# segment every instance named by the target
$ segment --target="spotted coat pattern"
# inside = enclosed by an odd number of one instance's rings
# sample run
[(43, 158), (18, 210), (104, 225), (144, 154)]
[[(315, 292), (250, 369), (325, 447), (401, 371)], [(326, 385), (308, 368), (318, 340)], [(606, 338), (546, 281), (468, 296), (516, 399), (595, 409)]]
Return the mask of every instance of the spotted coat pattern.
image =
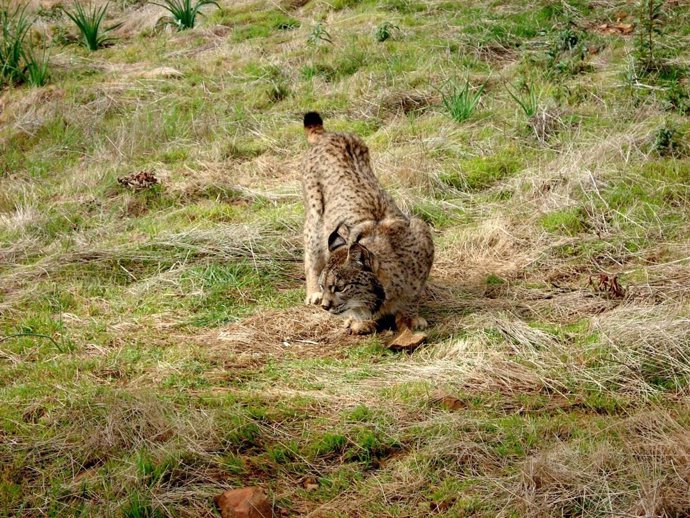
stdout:
[[(370, 252), (371, 262), (368, 266), (383, 289), (384, 297), (368, 317), (364, 313), (348, 314), (350, 322), (367, 322), (388, 314), (395, 315), (398, 326), (424, 327), (425, 321), (417, 316), (417, 304), (430, 270), (434, 254), (433, 241), (429, 227), (420, 218), (406, 217), (379, 183), (372, 170), (367, 146), (359, 137), (346, 133), (325, 132), (320, 116), (312, 112), (305, 116), (305, 128), (310, 148), (305, 157), (302, 180), (306, 217), (304, 231), (307, 304), (321, 304), (327, 286), (319, 286), (319, 280), (329, 259), (329, 238), (336, 234), (341, 238), (339, 243), (350, 251), (355, 244)], [(350, 254), (340, 254), (329, 265), (330, 270), (355, 271), (358, 265), (347, 261)], [(372, 330), (370, 323), (355, 325), (355, 332)]]

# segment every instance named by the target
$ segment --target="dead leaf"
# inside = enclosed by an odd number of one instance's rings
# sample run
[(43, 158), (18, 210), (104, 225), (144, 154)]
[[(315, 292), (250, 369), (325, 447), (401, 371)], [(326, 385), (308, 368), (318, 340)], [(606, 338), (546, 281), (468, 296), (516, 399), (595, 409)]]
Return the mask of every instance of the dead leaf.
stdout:
[(150, 171), (145, 170), (121, 177), (117, 179), (118, 183), (126, 187), (138, 190), (149, 188), (160, 183), (160, 180)]
[(634, 24), (628, 23), (618, 23), (611, 25), (605, 23), (598, 26), (597, 25), (597, 29), (607, 34), (619, 34), (626, 35), (631, 34), (634, 30)]
[(301, 484), (305, 490), (310, 491), (314, 491), (318, 489), (319, 485), (317, 479), (313, 476), (307, 476), (302, 479)]
[(615, 25), (614, 24), (614, 28), (623, 34), (629, 34), (633, 32), (634, 26), (633, 24), (620, 23)]
[(626, 289), (621, 286), (616, 275), (611, 276), (604, 274), (599, 274), (596, 280), (591, 276), (589, 278), (589, 285), (598, 293), (603, 294), (609, 297), (622, 298), (626, 295)]
[(413, 333), (409, 328), (405, 328), (388, 346), (388, 348), (394, 351), (403, 351), (412, 352), (427, 339), (427, 335), (423, 333)]

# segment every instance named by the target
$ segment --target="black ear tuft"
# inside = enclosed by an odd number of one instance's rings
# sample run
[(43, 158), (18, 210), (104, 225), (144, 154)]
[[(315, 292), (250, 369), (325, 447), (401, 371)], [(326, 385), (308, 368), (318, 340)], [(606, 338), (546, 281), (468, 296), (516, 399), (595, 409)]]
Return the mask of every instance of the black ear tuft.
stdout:
[(320, 115), (316, 112), (312, 112), (305, 113), (304, 120), (304, 127), (323, 126), (323, 121)]

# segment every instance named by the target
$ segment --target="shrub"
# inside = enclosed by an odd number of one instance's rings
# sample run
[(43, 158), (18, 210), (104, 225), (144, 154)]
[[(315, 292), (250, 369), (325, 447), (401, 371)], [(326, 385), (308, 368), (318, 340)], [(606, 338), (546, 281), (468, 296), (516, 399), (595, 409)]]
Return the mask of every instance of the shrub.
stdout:
[(654, 136), (653, 149), (659, 155), (663, 157), (667, 156), (678, 157), (683, 154), (683, 143), (682, 145), (683, 136), (676, 127), (665, 124), (665, 125), (657, 129)]
[(546, 66), (551, 74), (560, 75), (576, 75), (589, 70), (592, 66), (587, 63), (587, 58), (589, 51), (586, 40), (587, 34), (568, 27), (555, 34), (546, 53)]
[(121, 24), (117, 24), (106, 28), (102, 26), (103, 21), (107, 12), (108, 4), (104, 5), (101, 9), (92, 6), (88, 12), (80, 2), (75, 2), (73, 11), (64, 10), (65, 14), (76, 24), (82, 36), (85, 46), (91, 51), (95, 51), (102, 47), (109, 45), (114, 39), (107, 34), (121, 26)]
[(184, 30), (193, 28), (196, 23), (196, 18), (200, 11), (201, 7), (210, 4), (220, 7), (215, 0), (199, 0), (192, 6), (192, 0), (163, 0), (163, 3), (151, 2), (155, 5), (162, 7), (170, 12), (170, 16), (163, 19), (163, 22), (176, 26), (178, 30)]

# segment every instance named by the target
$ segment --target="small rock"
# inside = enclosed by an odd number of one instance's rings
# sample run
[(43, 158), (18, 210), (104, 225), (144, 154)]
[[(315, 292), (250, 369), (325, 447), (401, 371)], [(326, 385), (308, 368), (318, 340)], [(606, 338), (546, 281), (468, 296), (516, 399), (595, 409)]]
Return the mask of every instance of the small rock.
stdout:
[(272, 506), (267, 494), (261, 487), (247, 487), (224, 492), (215, 498), (215, 502), (220, 511), (222, 518), (273, 518)]
[(404, 351), (411, 352), (421, 345), (427, 338), (427, 335), (423, 333), (414, 333), (409, 329), (405, 328), (389, 345), (389, 349), (396, 351)]

